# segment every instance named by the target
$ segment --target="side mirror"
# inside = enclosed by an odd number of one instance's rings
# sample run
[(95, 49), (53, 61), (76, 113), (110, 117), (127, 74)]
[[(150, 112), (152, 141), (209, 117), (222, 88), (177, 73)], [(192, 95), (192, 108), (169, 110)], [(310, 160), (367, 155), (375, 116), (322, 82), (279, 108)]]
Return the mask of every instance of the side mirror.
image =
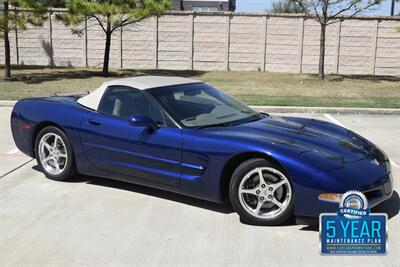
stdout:
[(144, 115), (134, 115), (136, 116), (131, 116), (129, 119), (129, 124), (133, 126), (143, 126), (151, 128), (152, 130), (156, 130), (159, 128), (157, 124), (149, 117)]

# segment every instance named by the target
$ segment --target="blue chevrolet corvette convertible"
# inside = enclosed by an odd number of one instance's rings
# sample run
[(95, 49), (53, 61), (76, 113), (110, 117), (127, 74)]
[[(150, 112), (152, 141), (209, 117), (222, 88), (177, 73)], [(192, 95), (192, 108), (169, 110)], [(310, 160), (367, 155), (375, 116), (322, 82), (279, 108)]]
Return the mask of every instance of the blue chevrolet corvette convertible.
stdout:
[(389, 161), (385, 153), (372, 143), (352, 131), (327, 122), (311, 119), (288, 117), (277, 117), (257, 112), (238, 100), (200, 81), (176, 77), (143, 76), (123, 79), (107, 82), (86, 96), (59, 96), (18, 100), (13, 110), (11, 118), (12, 133), (17, 147), (29, 156), (34, 157), (47, 177), (56, 180), (65, 180), (77, 174), (105, 177), (149, 186), (215, 202), (229, 202), (245, 222), (261, 225), (275, 225), (283, 222), (293, 215), (305, 217), (316, 217), (322, 212), (335, 212), (342, 194), (349, 190), (358, 190), (366, 194), (371, 208), (392, 195), (392, 175)]

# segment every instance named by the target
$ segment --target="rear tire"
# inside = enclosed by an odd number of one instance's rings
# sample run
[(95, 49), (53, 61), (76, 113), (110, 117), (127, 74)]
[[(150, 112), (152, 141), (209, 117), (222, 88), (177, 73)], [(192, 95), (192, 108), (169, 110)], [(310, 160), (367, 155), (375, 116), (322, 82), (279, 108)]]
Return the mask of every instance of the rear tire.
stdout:
[(65, 181), (77, 174), (72, 147), (67, 137), (63, 131), (56, 127), (52, 126), (49, 126), (42, 129), (37, 136), (35, 143), (35, 156), (38, 164), (47, 178), (59, 181)]
[(286, 174), (275, 165), (261, 158), (254, 158), (246, 161), (240, 164), (233, 173), (230, 183), (229, 191), (229, 195), (232, 206), (239, 215), (243, 221), (250, 224), (268, 226), (281, 224), (287, 220), (293, 215), (294, 209), (294, 196), (293, 187), (290, 180)]

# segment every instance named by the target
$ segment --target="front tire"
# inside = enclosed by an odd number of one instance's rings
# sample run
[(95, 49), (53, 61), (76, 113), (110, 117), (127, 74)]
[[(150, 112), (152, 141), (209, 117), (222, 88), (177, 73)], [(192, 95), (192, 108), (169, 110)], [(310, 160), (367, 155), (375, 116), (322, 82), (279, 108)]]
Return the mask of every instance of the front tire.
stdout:
[(246, 161), (240, 164), (233, 173), (230, 183), (229, 194), (232, 205), (243, 221), (255, 225), (277, 225), (282, 223), (289, 219), (293, 214), (294, 196), (293, 188), (290, 180), (278, 167), (262, 158), (254, 158)]
[(61, 181), (67, 180), (76, 174), (76, 171), (73, 154), (72, 147), (65, 133), (58, 128), (53, 126), (49, 126), (42, 129), (37, 136), (35, 144), (35, 156), (38, 164), (41, 168), (46, 177), (54, 180)]

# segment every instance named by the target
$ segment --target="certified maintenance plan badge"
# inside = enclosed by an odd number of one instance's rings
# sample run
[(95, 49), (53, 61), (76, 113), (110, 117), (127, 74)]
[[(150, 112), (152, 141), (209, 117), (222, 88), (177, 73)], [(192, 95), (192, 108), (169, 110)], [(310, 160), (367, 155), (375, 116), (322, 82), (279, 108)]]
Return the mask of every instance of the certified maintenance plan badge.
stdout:
[(339, 208), (337, 213), (324, 213), (320, 215), (320, 238), (321, 254), (325, 255), (334, 254), (386, 254), (387, 250), (387, 214), (379, 213), (375, 213), (371, 214), (369, 209), (367, 200), (363, 193), (356, 191), (349, 191), (341, 197)]

